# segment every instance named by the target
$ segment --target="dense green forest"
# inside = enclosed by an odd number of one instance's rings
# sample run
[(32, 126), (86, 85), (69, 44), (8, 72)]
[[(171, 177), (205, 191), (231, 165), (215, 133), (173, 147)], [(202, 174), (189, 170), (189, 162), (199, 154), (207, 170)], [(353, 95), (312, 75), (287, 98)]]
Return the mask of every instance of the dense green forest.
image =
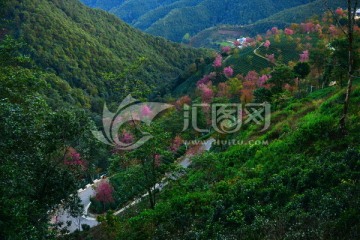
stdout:
[[(12, 20), (10, 30), (11, 34), (21, 39), (28, 44), (27, 53), (39, 67), (59, 77), (54, 84), (61, 94), (61, 88), (66, 89), (68, 84), (72, 89), (73, 94), (63, 94), (66, 102), (77, 104), (96, 112), (101, 112), (102, 100), (117, 101), (128, 94), (130, 90), (120, 91), (115, 90), (130, 89), (134, 87), (133, 82), (148, 86), (155, 97), (165, 88), (171, 84), (178, 76), (195, 58), (205, 56), (205, 51), (191, 49), (171, 43), (164, 39), (157, 37), (152, 37), (141, 32), (133, 29), (115, 17), (100, 10), (92, 10), (73, 0), (59, 1), (7, 1), (6, 19)], [(67, 81), (61, 83), (61, 79)]]
[(168, 41), (162, 38), (150, 36), (132, 28), (117, 18), (101, 10), (92, 10), (75, 0), (59, 1), (0, 1), (0, 119), (1, 123), (0, 166), (2, 173), (0, 181), (1, 194), (0, 219), (0, 239), (49, 239), (57, 235), (49, 225), (50, 213), (58, 208), (60, 203), (74, 215), (81, 214), (83, 209), (75, 192), (108, 169), (111, 149), (94, 138), (92, 132), (100, 121), (104, 103), (116, 107), (127, 94), (143, 99), (160, 96), (195, 59), (208, 56), (211, 51), (191, 49)]
[[(229, 0), (225, 1), (207, 0), (168, 0), (160, 1), (154, 0), (143, 2), (139, 0), (131, 0), (127, 1), (114, 1), (120, 3), (116, 6), (109, 10), (109, 11), (127, 22), (151, 34), (164, 37), (173, 41), (181, 42), (186, 33), (192, 36), (201, 31), (207, 28), (221, 24), (249, 24), (270, 16), (285, 9), (312, 2), (312, 0), (280, 1), (275, 1), (271, 0), (261, 1), (248, 0), (244, 1), (235, 1)], [(94, 4), (84, 1), (85, 4), (89, 4), (89, 6), (102, 7), (101, 4)]]
[(102, 9), (109, 10), (125, 2), (125, 0), (82, 0), (83, 3), (91, 7), (101, 8)]
[[(360, 76), (360, 22), (346, 9), (332, 5), (333, 10), (324, 10), (318, 2), (285, 11), (273, 18), (286, 25), (271, 25), (272, 19), (253, 25), (264, 27), (257, 30), (248, 25), (247, 37), (240, 42), (234, 36), (224, 40), (215, 36), (209, 42), (218, 50), (195, 49), (143, 33), (103, 10), (91, 9), (76, 0), (0, 1), (0, 160), (0, 239), (10, 240), (27, 239), (101, 240), (127, 239), (360, 239), (360, 137)], [(231, 19), (236, 8), (233, 1), (218, 2), (207, 0), (190, 8), (194, 17), (209, 14), (219, 19)], [(265, 16), (308, 1), (269, 1), (247, 2)], [(196, 1), (148, 1), (147, 9), (159, 10), (164, 7), (176, 11)], [(120, 3), (129, 6), (139, 1), (92, 1), (83, 1), (91, 6), (110, 10)], [(309, 7), (320, 7), (298, 22), (291, 23), (294, 11), (308, 11)], [(64, 210), (79, 223), (77, 229), (70, 230), (71, 223), (60, 220)], [(90, 204), (83, 204), (78, 188), (94, 191), (86, 197)], [(100, 133), (114, 144), (106, 146), (96, 133)], [(80, 223), (85, 219), (100, 225), (94, 227)], [(208, 11), (205, 3), (211, 3), (218, 13)], [(88, 186), (95, 178), (101, 178), (96, 185)], [(225, 12), (218, 10), (224, 6), (230, 7)], [(146, 16), (140, 10), (135, 17)], [(126, 97), (129, 93), (140, 101)], [(126, 149), (139, 142), (139, 147)], [(227, 26), (235, 33), (237, 27)]]
[(320, 15), (329, 8), (334, 10), (338, 7), (343, 7), (347, 4), (344, 1), (338, 0), (324, 2), (324, 0), (318, 0), (310, 3), (287, 9), (274, 14), (269, 17), (259, 20), (252, 24), (246, 25), (220, 25), (203, 30), (190, 38), (189, 45), (196, 47), (204, 47), (219, 48), (219, 43), (243, 36), (254, 36), (260, 33), (262, 33), (275, 26), (279, 28), (284, 28), (291, 25), (293, 23), (300, 23), (311, 17)]

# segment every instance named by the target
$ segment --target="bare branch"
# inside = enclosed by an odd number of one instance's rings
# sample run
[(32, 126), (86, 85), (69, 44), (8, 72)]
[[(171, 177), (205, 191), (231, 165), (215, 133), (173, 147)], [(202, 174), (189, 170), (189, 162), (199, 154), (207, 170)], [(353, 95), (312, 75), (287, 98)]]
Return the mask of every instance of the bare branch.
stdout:
[(327, 0), (323, 0), (323, 2), (326, 7), (331, 13), (335, 19), (338, 25), (342, 32), (346, 35), (348, 35), (348, 34), (343, 27), (342, 27), (338, 17), (337, 18), (337, 14), (329, 7), (328, 2)]

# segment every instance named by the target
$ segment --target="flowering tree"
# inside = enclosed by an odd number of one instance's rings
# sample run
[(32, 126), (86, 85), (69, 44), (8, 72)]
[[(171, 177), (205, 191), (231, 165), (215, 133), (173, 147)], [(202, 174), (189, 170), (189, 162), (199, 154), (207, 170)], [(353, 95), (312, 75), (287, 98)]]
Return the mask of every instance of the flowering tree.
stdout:
[(238, 47), (242, 44), (237, 40), (235, 40), (233, 43), (235, 47)]
[(233, 76), (234, 71), (233, 71), (232, 67), (229, 66), (223, 69), (225, 70), (223, 71), (225, 76), (229, 78), (229, 77)]
[(96, 189), (96, 192), (95, 199), (100, 202), (103, 203), (104, 211), (105, 209), (105, 204), (108, 203), (114, 202), (113, 195), (113, 189), (109, 182), (105, 180), (104, 180), (100, 182)]
[(64, 163), (65, 165), (74, 166), (80, 166), (85, 167), (85, 163), (81, 158), (80, 152), (79, 154), (76, 150), (75, 148), (69, 147), (66, 152), (64, 159)]
[(276, 35), (279, 34), (279, 29), (277, 27), (273, 27), (271, 30), (272, 34)]
[(263, 75), (261, 76), (260, 76), (257, 82), (257, 87), (260, 87), (258, 88), (262, 87), (269, 88), (269, 84), (267, 84), (267, 81), (272, 77), (268, 75)]
[(265, 47), (268, 49), (270, 47), (271, 43), (269, 40), (266, 40), (264, 44), (264, 48)]
[(219, 54), (218, 54), (215, 59), (213, 63), (213, 66), (216, 68), (218, 68), (222, 66), (222, 56)]
[(178, 110), (182, 109), (182, 108), (185, 104), (190, 105), (191, 101), (192, 101), (190, 97), (188, 95), (184, 95), (186, 96), (183, 96), (176, 101), (175, 104), (176, 109)]
[(176, 136), (172, 142), (171, 147), (170, 145), (170, 149), (172, 152), (176, 152), (180, 147), (183, 143), (183, 139), (180, 136)]
[(222, 47), (222, 52), (228, 54), (230, 53), (231, 49), (231, 47), (229, 46), (226, 46)]
[(289, 28), (285, 28), (284, 33), (287, 35), (293, 35), (294, 33), (294, 31), (293, 30)]
[(271, 55), (266, 54), (265, 56), (268, 60), (270, 62), (274, 64), (276, 63), (275, 55), (273, 54), (269, 54)]
[(316, 30), (316, 25), (312, 22), (308, 22), (306, 23), (301, 23), (301, 27), (303, 32), (308, 33), (315, 32)]
[(334, 25), (330, 25), (329, 30), (330, 35), (331, 37), (335, 37), (339, 35), (340, 34), (340, 30)]
[(216, 78), (216, 73), (214, 72), (209, 73), (211, 74), (205, 75), (204, 75), (202, 79), (197, 82), (197, 86), (201, 85), (202, 84), (207, 84), (212, 80)]
[(306, 50), (301, 54), (300, 55), (300, 62), (308, 62), (309, 60), (309, 52), (310, 51)]
[(341, 9), (340, 7), (336, 9), (335, 13), (340, 16), (343, 16), (345, 12), (342, 8)]
[(245, 76), (245, 80), (247, 81), (251, 81), (256, 82), (258, 80), (259, 76), (257, 72), (255, 71), (249, 71), (247, 75)]
[(230, 88), (229, 85), (225, 82), (221, 82), (223, 83), (219, 83), (218, 86), (217, 96), (220, 97), (225, 97), (230, 98), (231, 96), (230, 92)]
[(124, 143), (129, 144), (133, 142), (134, 140), (134, 136), (130, 133), (125, 130), (123, 130), (121, 135), (120, 136), (120, 141)]
[(152, 113), (152, 111), (148, 105), (144, 105), (141, 109), (141, 116), (142, 116), (146, 117), (151, 115)]
[(213, 90), (211, 88), (211, 82), (208, 84), (200, 84), (198, 87), (199, 91), (200, 89), (201, 94), (202, 102), (206, 103), (210, 103), (214, 95)]

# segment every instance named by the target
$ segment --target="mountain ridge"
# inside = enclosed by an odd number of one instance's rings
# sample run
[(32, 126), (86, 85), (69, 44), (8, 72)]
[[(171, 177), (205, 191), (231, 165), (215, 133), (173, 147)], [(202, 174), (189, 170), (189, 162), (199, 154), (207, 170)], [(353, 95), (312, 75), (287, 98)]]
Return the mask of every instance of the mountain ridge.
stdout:
[(204, 29), (210, 27), (220, 24), (246, 24), (251, 23), (274, 14), (285, 9), (315, 1), (314, 0), (280, 1), (269, 0), (263, 1), (258, 0), (252, 1), (248, 0), (244, 1), (232, 1), (228, 0), (221, 3), (215, 0), (201, 0), (155, 1), (146, 1), (146, 11), (141, 0), (131, 0), (124, 2), (119, 0), (118, 5), (107, 11), (109, 11), (127, 22), (144, 31), (155, 35), (164, 37), (173, 41), (180, 42), (185, 34), (194, 35)]

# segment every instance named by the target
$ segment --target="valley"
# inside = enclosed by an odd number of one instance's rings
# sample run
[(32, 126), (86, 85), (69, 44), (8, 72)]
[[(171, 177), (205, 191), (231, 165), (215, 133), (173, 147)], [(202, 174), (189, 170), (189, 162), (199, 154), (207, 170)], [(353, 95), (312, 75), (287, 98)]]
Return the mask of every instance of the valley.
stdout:
[(8, 240), (27, 239), (87, 240), (178, 239), (358, 239), (360, 235), (360, 143), (359, 139), (360, 123), (360, 22), (356, 14), (360, 5), (357, 0), (341, 1), (305, 0), (290, 1), (140, 0), (115, 1), (101, 0), (0, 0), (0, 124), (0, 239)]

